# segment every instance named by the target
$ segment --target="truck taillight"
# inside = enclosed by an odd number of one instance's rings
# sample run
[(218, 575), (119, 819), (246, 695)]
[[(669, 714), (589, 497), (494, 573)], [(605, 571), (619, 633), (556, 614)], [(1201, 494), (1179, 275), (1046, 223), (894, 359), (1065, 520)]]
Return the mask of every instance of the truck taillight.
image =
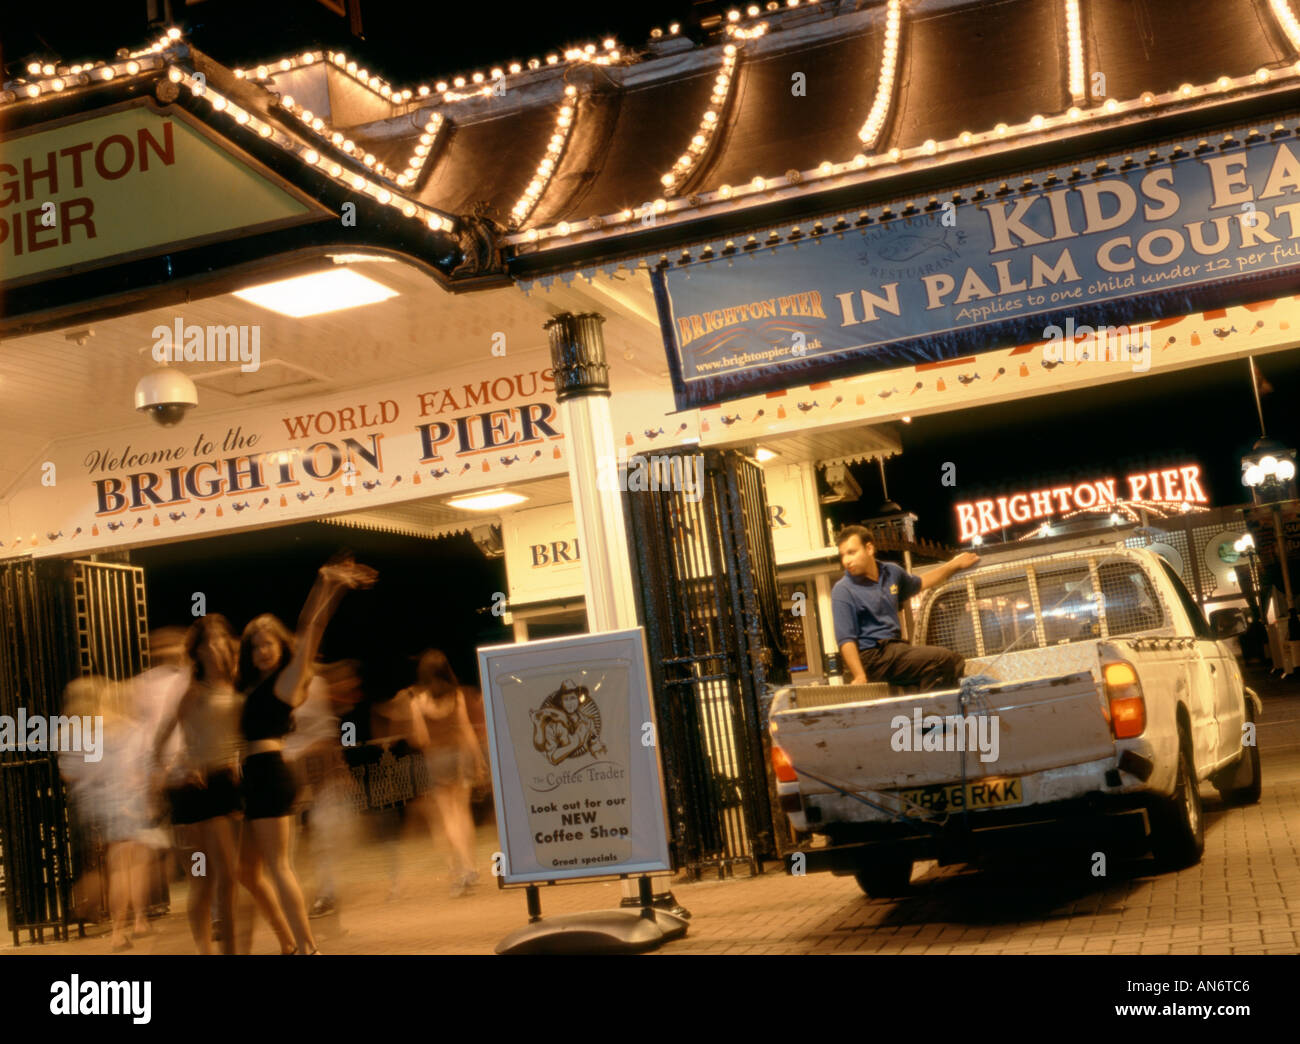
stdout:
[(783, 749), (773, 744), (772, 751), (772, 763), (778, 781), (784, 783), (793, 783), (798, 781), (798, 776), (789, 757)]
[(1146, 725), (1145, 703), (1140, 682), (1132, 664), (1123, 661), (1104, 664), (1103, 671), (1112, 732), (1116, 739), (1131, 738), (1141, 735)]

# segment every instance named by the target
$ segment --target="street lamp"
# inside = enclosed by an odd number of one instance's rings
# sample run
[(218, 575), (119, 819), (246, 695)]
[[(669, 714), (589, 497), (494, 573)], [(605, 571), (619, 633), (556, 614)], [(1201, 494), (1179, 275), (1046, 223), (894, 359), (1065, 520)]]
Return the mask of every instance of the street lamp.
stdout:
[(1254, 504), (1258, 506), (1296, 499), (1296, 451), (1271, 438), (1262, 437), (1255, 442), (1250, 453), (1242, 459), (1242, 481), (1251, 491)]
[(1250, 490), (1255, 507), (1266, 507), (1272, 517), (1277, 560), (1283, 583), (1289, 641), (1300, 640), (1300, 620), (1297, 616), (1288, 562), (1288, 550), (1281, 519), (1280, 504), (1297, 499), (1296, 476), (1296, 452), (1276, 440), (1262, 436), (1255, 443), (1251, 451), (1242, 461), (1242, 481)]

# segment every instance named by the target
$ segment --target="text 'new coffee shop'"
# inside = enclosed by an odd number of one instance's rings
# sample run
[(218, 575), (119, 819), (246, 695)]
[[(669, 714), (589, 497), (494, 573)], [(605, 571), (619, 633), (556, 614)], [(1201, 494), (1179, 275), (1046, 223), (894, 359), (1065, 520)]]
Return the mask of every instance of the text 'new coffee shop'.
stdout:
[[(827, 506), (860, 500), (887, 553), (920, 569), (956, 550), (918, 539), (905, 511), (881, 512), (853, 477), (904, 467), (905, 420), (1067, 392), (1295, 348), (1300, 330), (1300, 24), (1289, 0), (1193, 0), (1151, 11), (1145, 32), (1120, 0), (850, 0), (751, 6), (629, 43), (610, 39), (414, 84), (389, 84), (357, 54), (311, 49), (232, 69), (173, 31), (140, 49), (75, 65), (35, 65), (0, 92), (0, 712), (56, 713), (65, 685), (80, 674), (127, 678), (149, 666), (149, 627), (191, 620), (190, 592), (221, 590), (223, 547), (273, 545), (280, 530), (327, 532), (335, 545), (390, 539), (410, 574), (471, 557), (501, 591), (437, 583), (438, 612), (470, 618), (467, 674), (474, 643), (645, 628), (675, 865), (699, 872), (776, 857), (790, 834), (769, 794), (761, 709), (766, 686), (827, 678), (835, 651), (829, 588), (840, 575)], [(1191, 461), (1171, 478), (1103, 475), (1067, 494), (961, 500), (959, 539), (1103, 508), (1182, 517), (1184, 577), (1201, 602), (1240, 593), (1205, 575), (1196, 541), (1246, 524), (1210, 511)], [(11, 927), (64, 924), (68, 867), (52, 824), (60, 815), (55, 759), (0, 751), (0, 832), (6, 867), (59, 865), (57, 880), (11, 891)], [(1135, 365), (1074, 365), (1070, 353), (1097, 327), (1123, 328)]]

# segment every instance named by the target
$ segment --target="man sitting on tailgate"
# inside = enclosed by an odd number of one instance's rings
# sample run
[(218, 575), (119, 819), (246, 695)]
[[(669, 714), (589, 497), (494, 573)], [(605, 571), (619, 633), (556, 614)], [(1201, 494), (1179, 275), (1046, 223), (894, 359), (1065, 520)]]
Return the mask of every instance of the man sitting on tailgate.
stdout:
[(918, 685), (922, 691), (956, 687), (964, 669), (964, 658), (950, 649), (913, 645), (900, 639), (899, 602), (947, 580), (953, 573), (977, 564), (979, 557), (967, 551), (921, 577), (908, 573), (896, 564), (876, 560), (873, 532), (865, 527), (851, 524), (840, 531), (836, 542), (846, 574), (832, 587), (833, 627), (848, 684), (861, 684), (870, 680), (900, 686)]

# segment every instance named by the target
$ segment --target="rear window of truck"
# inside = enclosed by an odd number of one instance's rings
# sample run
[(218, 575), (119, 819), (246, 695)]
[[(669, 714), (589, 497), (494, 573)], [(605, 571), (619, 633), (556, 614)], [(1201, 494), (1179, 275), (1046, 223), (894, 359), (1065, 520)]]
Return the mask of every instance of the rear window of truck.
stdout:
[(1101, 638), (1104, 618), (1107, 635), (1121, 635), (1162, 627), (1165, 617), (1158, 598), (1140, 563), (1117, 559), (1095, 563), (1083, 560), (1041, 564), (978, 575), (972, 584), (960, 579), (937, 595), (928, 614), (925, 643), (949, 648), (967, 657), (994, 655), (1008, 649), (1018, 650), (1071, 643)]

